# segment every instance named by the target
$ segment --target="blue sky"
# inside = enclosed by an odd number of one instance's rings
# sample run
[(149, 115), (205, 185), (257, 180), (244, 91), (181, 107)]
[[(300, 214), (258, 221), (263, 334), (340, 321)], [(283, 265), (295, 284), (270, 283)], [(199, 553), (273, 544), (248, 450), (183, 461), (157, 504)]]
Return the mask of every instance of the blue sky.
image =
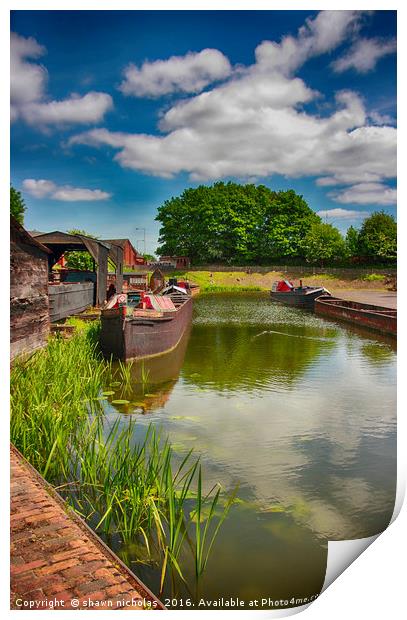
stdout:
[(45, 230), (80, 228), (105, 238), (129, 237), (138, 247), (143, 234), (135, 228), (147, 228), (147, 251), (156, 251), (159, 224), (154, 220), (158, 206), (187, 187), (222, 180), (263, 183), (275, 190), (292, 188), (303, 195), (313, 209), (344, 232), (350, 224), (359, 226), (366, 215), (379, 208), (395, 215), (396, 99), (396, 13), (392, 11), (216, 11), (13, 11), (12, 16), (12, 107), (11, 166), (13, 185), (22, 191), (27, 205), (26, 228)]

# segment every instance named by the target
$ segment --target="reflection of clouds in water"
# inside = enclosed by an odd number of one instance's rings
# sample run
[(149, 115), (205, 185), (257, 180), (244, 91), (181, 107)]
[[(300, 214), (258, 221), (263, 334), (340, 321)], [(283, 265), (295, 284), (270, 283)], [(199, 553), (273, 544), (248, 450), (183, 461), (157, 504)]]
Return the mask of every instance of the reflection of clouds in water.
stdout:
[[(366, 361), (359, 347), (353, 347), (350, 355), (344, 346), (336, 346), (312, 361), (293, 391), (265, 392), (262, 398), (251, 398), (250, 394), (230, 395), (226, 399), (213, 392), (205, 396), (205, 408), (200, 419), (191, 424), (191, 433), (197, 437), (196, 450), (203, 453), (207, 483), (211, 482), (211, 465), (216, 479), (221, 471), (222, 483), (232, 486), (238, 481), (253, 492), (260, 507), (265, 508), (273, 502), (283, 505), (296, 521), (308, 525), (318, 536), (340, 539), (362, 536), (368, 517), (381, 519), (381, 514), (391, 511), (391, 491), (382, 490), (377, 480), (379, 466), (372, 453), (374, 442), (380, 440), (383, 450), (395, 461), (395, 425), (394, 354), (384, 369), (366, 373)], [(187, 408), (195, 413), (203, 408), (198, 396), (188, 391)], [(186, 399), (185, 390), (175, 390), (172, 404), (176, 410), (180, 410), (179, 397)], [(298, 514), (293, 508), (299, 501), (306, 509)], [(390, 481), (396, 470), (387, 473)]]

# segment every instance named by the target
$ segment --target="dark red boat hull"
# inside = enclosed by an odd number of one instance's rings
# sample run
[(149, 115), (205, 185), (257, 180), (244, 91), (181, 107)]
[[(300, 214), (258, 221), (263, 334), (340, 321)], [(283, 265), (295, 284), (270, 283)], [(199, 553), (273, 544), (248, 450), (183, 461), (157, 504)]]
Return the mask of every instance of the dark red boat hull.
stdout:
[(317, 299), (315, 303), (315, 312), (319, 315), (333, 319), (336, 319), (378, 331), (384, 334), (388, 334), (393, 336), (397, 336), (397, 310), (384, 307), (339, 299), (340, 298), (322, 296)]
[(101, 326), (100, 345), (104, 356), (123, 360), (149, 357), (162, 354), (176, 347), (191, 322), (193, 305), (192, 298), (189, 297), (175, 312), (165, 312), (163, 317), (157, 318), (125, 318), (122, 313), (122, 309), (102, 311), (101, 316)]

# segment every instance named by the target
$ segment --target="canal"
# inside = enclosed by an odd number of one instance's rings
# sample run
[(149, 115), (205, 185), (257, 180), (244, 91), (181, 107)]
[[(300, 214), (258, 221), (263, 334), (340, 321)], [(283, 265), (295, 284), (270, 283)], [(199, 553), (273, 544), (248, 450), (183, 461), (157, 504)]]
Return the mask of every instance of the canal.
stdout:
[[(319, 593), (324, 580), (327, 556), (327, 541), (368, 537), (384, 530), (391, 517), (395, 495), (396, 473), (396, 354), (394, 341), (318, 318), (314, 314), (274, 304), (263, 293), (202, 295), (195, 300), (193, 326), (176, 350), (165, 356), (133, 365), (132, 382), (126, 393), (111, 393), (104, 406), (109, 420), (137, 418), (137, 428), (143, 433), (151, 423), (169, 438), (180, 461), (191, 448), (200, 456), (207, 490), (219, 481), (226, 493), (236, 492), (237, 498), (218, 534), (198, 593), (191, 595), (208, 600), (237, 597), (245, 601), (262, 598), (301, 598)], [(142, 561), (139, 544), (124, 544), (117, 536), (108, 542), (155, 593), (159, 591), (160, 569)], [(183, 568), (189, 581), (193, 583), (194, 563), (185, 556)], [(179, 607), (192, 593), (181, 587), (176, 593)], [(174, 593), (168, 583), (162, 599)]]

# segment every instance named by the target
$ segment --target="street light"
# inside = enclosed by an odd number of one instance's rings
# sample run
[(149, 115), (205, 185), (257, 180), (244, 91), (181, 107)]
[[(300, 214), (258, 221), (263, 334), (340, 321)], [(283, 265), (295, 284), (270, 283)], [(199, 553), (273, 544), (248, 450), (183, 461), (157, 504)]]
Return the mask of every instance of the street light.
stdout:
[(143, 231), (143, 246), (144, 250), (143, 252), (145, 255), (146, 251), (146, 229), (142, 227), (136, 227), (135, 229), (136, 231), (139, 230)]

